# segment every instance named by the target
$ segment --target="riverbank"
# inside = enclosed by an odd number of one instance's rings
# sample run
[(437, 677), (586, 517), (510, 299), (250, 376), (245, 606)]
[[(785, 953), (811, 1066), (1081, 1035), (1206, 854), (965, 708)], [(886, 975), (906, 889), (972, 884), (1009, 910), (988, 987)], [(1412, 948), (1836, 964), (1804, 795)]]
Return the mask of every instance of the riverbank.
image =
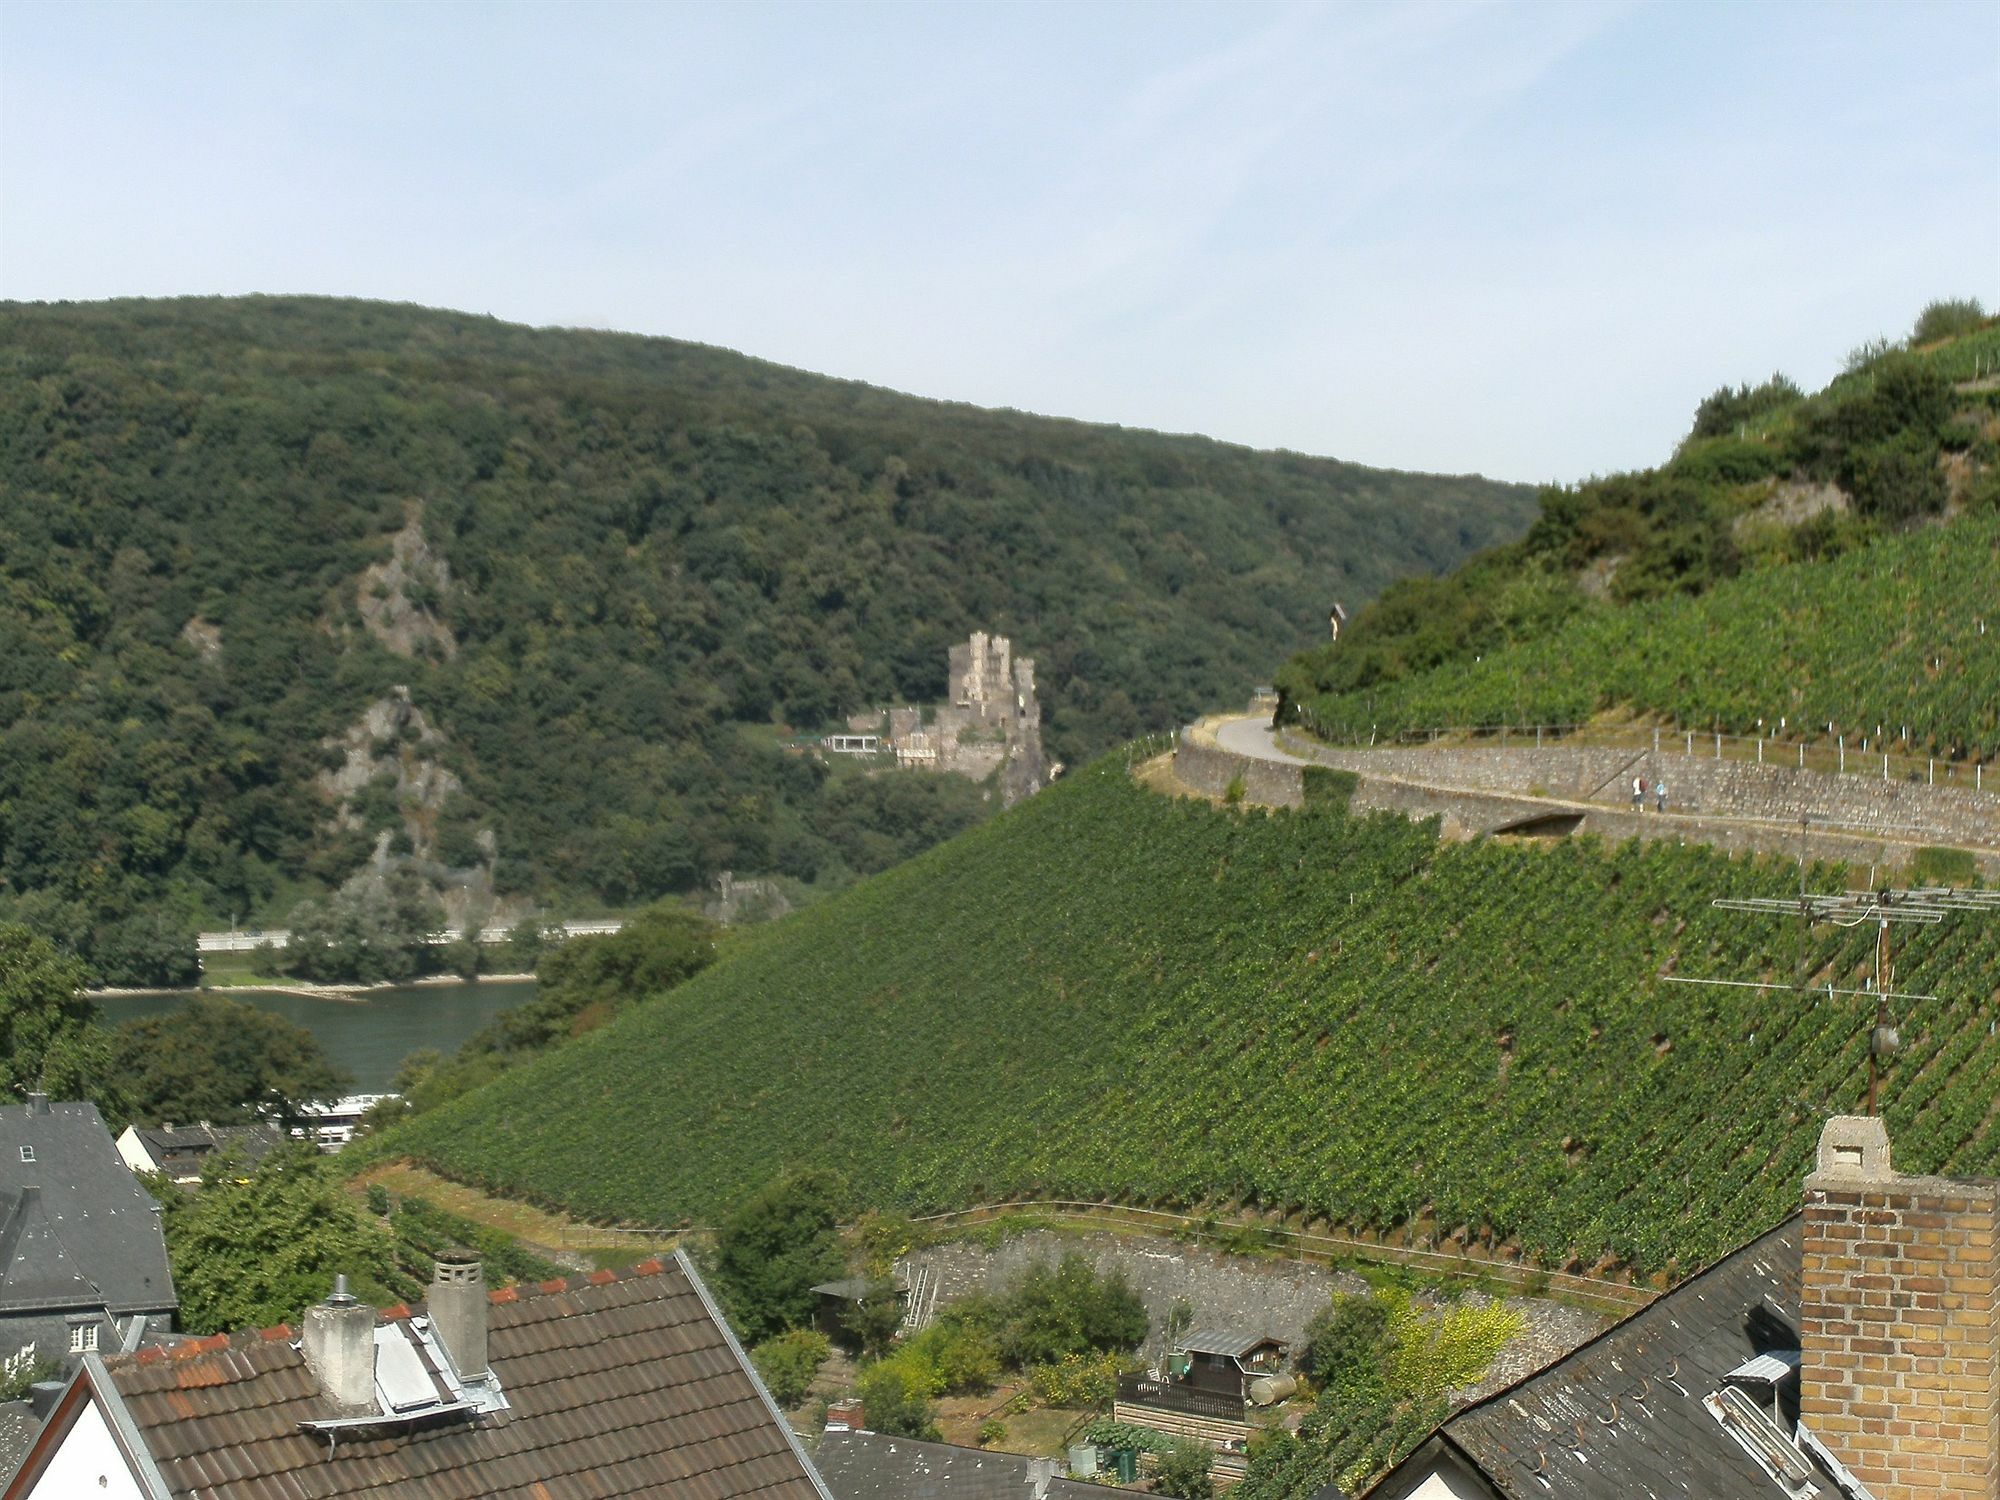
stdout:
[[(420, 987), (451, 986), (473, 983), (532, 983), (536, 977), (533, 972), (500, 974), (481, 974), (469, 979), (456, 975), (432, 975), (405, 981), (383, 981), (371, 984), (326, 984), (301, 980), (269, 981), (255, 980), (247, 982), (196, 986), (200, 992), (214, 994), (245, 993), (280, 994), (327, 1000), (359, 1000), (374, 991)], [(103, 987), (84, 991), (92, 998), (132, 998), (189, 994), (187, 987)]]

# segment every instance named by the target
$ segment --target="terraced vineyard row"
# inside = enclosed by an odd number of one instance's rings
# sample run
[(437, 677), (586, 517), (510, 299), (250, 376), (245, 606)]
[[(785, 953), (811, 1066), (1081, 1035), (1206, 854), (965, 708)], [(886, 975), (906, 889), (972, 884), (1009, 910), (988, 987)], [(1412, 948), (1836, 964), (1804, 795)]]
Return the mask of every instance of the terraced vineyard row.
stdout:
[(1796, 564), (1748, 574), (1695, 597), (1590, 609), (1548, 635), (1376, 688), (1303, 699), (1297, 711), (1305, 726), (1339, 739), (1451, 724), (1578, 722), (1612, 706), (1630, 706), (1693, 727), (1752, 734), (1779, 722), (1869, 734), (1877, 724), (1909, 725), (1918, 748), (1988, 758), (2000, 752), (2000, 518), (1986, 517), (1888, 540), (1824, 564)]
[[(1438, 845), (1428, 827), (1329, 811), (1237, 814), (1148, 794), (1112, 760), (1089, 767), (1001, 819), (765, 932), (685, 987), (377, 1143), (467, 1181), (597, 1218), (705, 1222), (782, 1168), (815, 1163), (846, 1172), (855, 1204), (937, 1209), (1024, 1193), (1182, 1205), (1234, 1201), (1302, 1211), (1348, 1227), (1488, 1234), (1547, 1262), (1614, 1260), (1653, 1272), (1705, 1261), (1789, 1212), (1823, 1114), (1857, 1105), (1865, 1074), (1863, 1002), (1664, 984), (1662, 972), (1729, 977), (1794, 973), (1794, 927), (1710, 909), (1711, 896), (1795, 890), (1795, 868), (1670, 847)], [(2000, 923), (1969, 918), (1914, 937), (1898, 959), (1898, 987), (1940, 995), (1899, 1015), (1905, 1045), (1884, 1094), (1901, 1166), (1920, 1171), (2000, 1168), (1992, 1014), (2000, 975)], [(1869, 959), (1869, 934), (1822, 931), (1806, 962), (1816, 981), (1856, 985)]]

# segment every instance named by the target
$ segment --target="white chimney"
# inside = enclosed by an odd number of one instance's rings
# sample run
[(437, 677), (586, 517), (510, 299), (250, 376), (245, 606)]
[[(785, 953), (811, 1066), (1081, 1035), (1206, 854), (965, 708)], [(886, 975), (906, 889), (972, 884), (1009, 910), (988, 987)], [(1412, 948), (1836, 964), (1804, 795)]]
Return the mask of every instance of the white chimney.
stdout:
[(340, 1274), (328, 1299), (305, 1310), (301, 1347), (308, 1364), (323, 1392), (344, 1414), (376, 1410), (375, 1381), (375, 1310), (361, 1303), (348, 1292), (346, 1277)]
[(432, 1328), (441, 1340), (461, 1381), (477, 1381), (488, 1375), (488, 1300), (481, 1262), (473, 1255), (437, 1259), (427, 1305)]

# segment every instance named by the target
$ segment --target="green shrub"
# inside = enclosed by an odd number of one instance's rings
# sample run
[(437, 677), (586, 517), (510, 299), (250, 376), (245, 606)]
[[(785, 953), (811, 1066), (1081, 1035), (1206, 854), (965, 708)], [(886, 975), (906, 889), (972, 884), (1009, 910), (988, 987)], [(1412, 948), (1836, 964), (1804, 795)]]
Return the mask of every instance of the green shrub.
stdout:
[(1054, 1362), (1033, 1367), (1029, 1372), (1029, 1386), (1037, 1400), (1048, 1406), (1088, 1409), (1109, 1405), (1115, 1394), (1121, 1360), (1117, 1354), (1106, 1352), (1090, 1354), (1070, 1353)]
[(1985, 309), (1977, 298), (1937, 299), (1925, 306), (1915, 323), (1910, 339), (1911, 345), (1921, 345), (1973, 331), (1986, 319)]
[(831, 1354), (830, 1340), (814, 1330), (801, 1329), (787, 1332), (766, 1340), (750, 1351), (752, 1363), (777, 1404), (788, 1409), (797, 1406), (806, 1399), (819, 1368)]
[(1005, 1441), (1008, 1433), (1008, 1429), (1005, 1422), (997, 1418), (989, 1418), (981, 1423), (977, 1430), (976, 1439), (977, 1445), (982, 1448), (992, 1447)]
[(1155, 1483), (1156, 1493), (1182, 1500), (1211, 1500), (1214, 1490), (1211, 1473), (1214, 1452), (1205, 1445), (1188, 1440), (1179, 1440), (1159, 1460)]
[(1425, 1312), (1404, 1292), (1379, 1294), (1388, 1312), (1388, 1333), (1392, 1345), (1386, 1372), (1389, 1387), (1402, 1396), (1426, 1398), (1443, 1396), (1452, 1389), (1474, 1383), (1484, 1374), (1496, 1353), (1524, 1326), (1524, 1317), (1498, 1301), (1458, 1303), (1433, 1312)]
[(1231, 805), (1236, 805), (1242, 802), (1246, 794), (1246, 784), (1243, 776), (1239, 774), (1230, 780), (1224, 792), (1224, 801)]
[(936, 1420), (936, 1410), (927, 1393), (911, 1383), (908, 1372), (892, 1359), (873, 1364), (861, 1373), (858, 1384), (868, 1426), (874, 1432), (931, 1441), (942, 1440)]
[(366, 1190), (366, 1201), (369, 1211), (378, 1216), (387, 1216), (391, 1209), (390, 1197), (386, 1188), (380, 1183), (371, 1183)]

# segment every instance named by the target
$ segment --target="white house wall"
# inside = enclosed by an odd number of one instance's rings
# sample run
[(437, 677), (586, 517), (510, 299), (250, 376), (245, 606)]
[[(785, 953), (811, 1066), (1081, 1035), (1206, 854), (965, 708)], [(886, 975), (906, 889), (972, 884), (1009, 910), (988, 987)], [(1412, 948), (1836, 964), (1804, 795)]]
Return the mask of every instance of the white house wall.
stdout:
[(146, 1500), (145, 1493), (133, 1476), (97, 1401), (84, 1400), (73, 1424), (29, 1493), (36, 1500), (82, 1500), (86, 1497), (108, 1497), (112, 1500)]

